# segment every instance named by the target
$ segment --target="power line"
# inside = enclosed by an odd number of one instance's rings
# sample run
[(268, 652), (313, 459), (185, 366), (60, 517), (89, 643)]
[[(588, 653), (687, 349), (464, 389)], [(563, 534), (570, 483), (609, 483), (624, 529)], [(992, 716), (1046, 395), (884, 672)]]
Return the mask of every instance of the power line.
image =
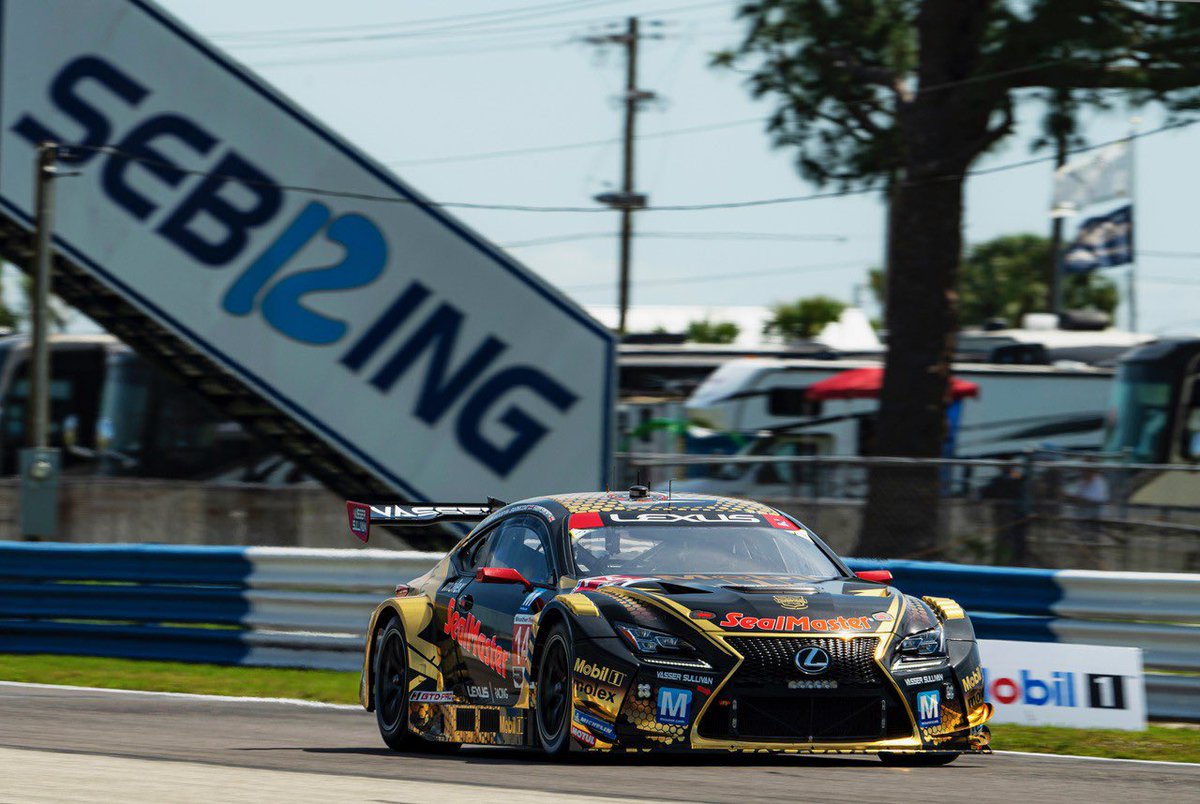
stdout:
[(431, 30), (438, 30), (438, 24), (446, 24), (453, 28), (468, 27), (472, 25), (491, 25), (523, 19), (529, 16), (543, 16), (582, 10), (599, 5), (611, 4), (628, 0), (560, 0), (556, 2), (533, 6), (513, 7), (477, 13), (399, 21), (388, 23), (368, 23), (340, 26), (325, 26), (291, 29), (268, 29), (253, 31), (214, 33), (208, 37), (215, 40), (263, 37), (309, 36), (360, 31), (378, 31), (385, 28), (402, 26), (407, 30), (419, 29), (423, 26), (434, 26)]
[[(795, 242), (830, 242), (841, 243), (847, 240), (847, 236), (827, 234), (799, 234), (731, 231), (725, 232), (651, 232), (634, 232), (635, 238), (644, 239), (698, 240), (702, 241), (731, 240)], [(564, 234), (502, 244), (502, 248), (511, 249), (549, 245), (570, 242), (601, 239), (609, 239), (616, 236), (617, 232), (607, 231), (595, 231)]]
[[(588, 148), (621, 143), (622, 138), (613, 138), (574, 142), (555, 145), (533, 146), (522, 148), (460, 154), (410, 160), (392, 161), (385, 163), (392, 166), (409, 166), (485, 160), (530, 154), (554, 152)], [(636, 139), (645, 140), (670, 137), (732, 128), (766, 121), (767, 117), (756, 117), (647, 133), (637, 135)]]
[[(458, 23), (467, 17), (432, 18), (453, 24), (420, 28), (420, 22), (321, 28), (298, 29), (291, 32), (279, 31), (246, 32), (239, 34), (213, 34), (210, 38), (221, 40), (233, 40), (228, 45), (244, 50), (375, 41), (385, 41), (426, 37), (439, 38), (465, 36), (491, 36), (532, 31), (563, 29), (577, 29), (581, 26), (613, 23), (618, 19), (611, 16), (557, 21), (512, 27), (494, 27), (499, 25), (558, 14), (585, 10), (598, 6), (629, 2), (629, 0), (590, 0), (592, 2), (556, 3), (549, 6), (571, 6), (548, 12), (534, 12), (535, 7), (526, 7), (525, 12), (494, 19)], [(669, 8), (654, 12), (655, 16), (667, 16), (694, 10), (728, 5), (728, 2), (709, 2)], [(384, 30), (396, 26), (402, 26), (402, 30)], [(352, 31), (365, 31), (357, 35)], [(257, 37), (264, 41), (253, 41)]]
[[(247, 186), (261, 186), (319, 196), (383, 203), (405, 204), (433, 208), (552, 213), (609, 213), (610, 209), (603, 207), (560, 206), (454, 201), (432, 201), (413, 196), (392, 195), (336, 190), (311, 186), (249, 180), (240, 176), (226, 175), (208, 171), (182, 168), (172, 163), (147, 158), (109, 146), (83, 146), (71, 145), (58, 148), (65, 161), (72, 151), (95, 151), (186, 175), (212, 177)], [(751, 208), (862, 195), (877, 192), (876, 187), (821, 192), (798, 196), (789, 196), (741, 201), (647, 206), (640, 211), (691, 212)], [(909, 187), (918, 187), (955, 179), (991, 174), (1025, 167), (1054, 160), (1055, 156), (1047, 156), (916, 182), (905, 183)], [(1068, 150), (1072, 154), (1094, 151), (1118, 143), (1192, 126), (1200, 123), (1198, 119), (1168, 124), (1121, 138)]]
[[(747, 278), (768, 276), (804, 274), (855, 267), (864, 267), (864, 261), (843, 261), (835, 263), (741, 272), (702, 276), (693, 274), (644, 280), (637, 283), (639, 287), (653, 285), (663, 285), (684, 283), (688, 285), (702, 283), (741, 280)], [(609, 289), (612, 283), (595, 284), (563, 287), (563, 291), (574, 292), (589, 290)]]

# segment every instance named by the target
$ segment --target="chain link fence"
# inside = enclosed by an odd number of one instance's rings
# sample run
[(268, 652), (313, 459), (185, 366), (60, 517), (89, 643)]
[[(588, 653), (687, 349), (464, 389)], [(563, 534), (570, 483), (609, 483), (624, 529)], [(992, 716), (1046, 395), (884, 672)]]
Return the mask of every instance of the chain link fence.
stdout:
[(1053, 459), (1032, 455), (1014, 460), (907, 459), (761, 455), (705, 456), (622, 454), (618, 463), (618, 479), (625, 486), (641, 481), (660, 491), (708, 493), (759, 499), (797, 516), (842, 554), (856, 554), (872, 469), (883, 470), (895, 481), (885, 503), (884, 518), (908, 529), (915, 520), (935, 533), (934, 545), (887, 557), (1068, 569), (1200, 572), (1200, 467), (1108, 463), (1097, 460)]

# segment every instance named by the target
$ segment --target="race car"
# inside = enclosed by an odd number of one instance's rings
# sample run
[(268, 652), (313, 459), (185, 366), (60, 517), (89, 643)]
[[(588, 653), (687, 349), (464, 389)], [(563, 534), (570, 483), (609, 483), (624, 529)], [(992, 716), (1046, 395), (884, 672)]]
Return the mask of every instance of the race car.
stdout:
[(365, 542), (372, 526), (474, 521), (477, 525), (429, 571), (397, 589), (370, 617), (360, 689), (361, 704), (375, 716), (385, 744), (398, 751), (477, 744), (535, 747), (554, 757), (570, 751), (730, 751), (876, 754), (890, 765), (942, 765), (965, 753), (988, 753), (990, 706), (984, 699), (980, 658), (971, 622), (954, 600), (910, 596), (889, 585), (892, 576), (885, 569), (852, 573), (823, 541), (788, 514), (756, 502), (711, 496), (662, 494), (636, 485), (626, 492), (575, 493), (479, 506), (346, 503), (351, 532)]

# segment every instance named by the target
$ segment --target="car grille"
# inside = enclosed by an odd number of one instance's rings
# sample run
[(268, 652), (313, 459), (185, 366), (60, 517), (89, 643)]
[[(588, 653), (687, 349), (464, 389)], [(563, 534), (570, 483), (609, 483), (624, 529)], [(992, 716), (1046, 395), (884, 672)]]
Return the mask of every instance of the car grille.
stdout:
[[(865, 637), (849, 639), (832, 638), (738, 637), (728, 637), (727, 644), (746, 658), (735, 677), (735, 682), (740, 686), (777, 686), (786, 688), (788, 680), (810, 678), (837, 680), (839, 686), (880, 687), (886, 682), (873, 657), (878, 644), (878, 637)], [(823, 648), (832, 657), (829, 670), (819, 676), (806, 676), (796, 668), (795, 657), (799, 649), (812, 646)]]
[(878, 696), (783, 697), (777, 696), (748, 696), (737, 699), (736, 722), (731, 725), (738, 737), (765, 739), (789, 739), (805, 741), (860, 740), (877, 739), (883, 735), (885, 724), (885, 704), (883, 698)]
[[(700, 735), (715, 739), (789, 740), (806, 742), (871, 740), (911, 734), (911, 726), (902, 704), (873, 658), (879, 637), (845, 639), (834, 637), (725, 637), (727, 643), (745, 659), (708, 708), (700, 724)], [(817, 675), (805, 675), (796, 667), (795, 656), (802, 648), (816, 646), (828, 651), (832, 661), (827, 672)], [(836, 681), (836, 688), (790, 688), (789, 681)]]

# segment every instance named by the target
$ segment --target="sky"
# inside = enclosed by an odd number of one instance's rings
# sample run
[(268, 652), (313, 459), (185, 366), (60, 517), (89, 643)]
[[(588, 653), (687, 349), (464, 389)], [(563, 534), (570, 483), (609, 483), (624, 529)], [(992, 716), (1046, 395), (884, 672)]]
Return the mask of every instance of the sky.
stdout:
[[(623, 53), (587, 43), (585, 37), (611, 32), (635, 12), (651, 37), (640, 46), (640, 88), (654, 90), (661, 99), (638, 116), (637, 187), (654, 204), (695, 204), (805, 195), (819, 190), (798, 177), (789, 151), (772, 149), (762, 121), (772, 106), (751, 98), (743, 74), (709, 67), (712, 52), (737, 44), (742, 25), (732, 18), (736, 2), (672, 0), (457, 0), (453, 3), (372, 0), (159, 0), (167, 9), (433, 200), (556, 206), (598, 206), (591, 198), (619, 183)], [(863, 303), (869, 315), (879, 314), (865, 285), (867, 272), (882, 261), (883, 208), (877, 194), (733, 210), (639, 213), (636, 217), (633, 305), (682, 304), (710, 310), (717, 320), (724, 305), (765, 305), (820, 293)], [(1190, 216), (1200, 165), (1193, 150), (1200, 141), (1200, 125), (1138, 140), (1136, 190), (1139, 329), (1156, 333), (1200, 331), (1200, 230)], [(455, 215), (583, 304), (613, 304), (616, 296), (618, 214), (614, 212), (568, 213), (457, 210)], [(971, 243), (1014, 232), (1048, 233), (1051, 166), (1043, 163), (970, 179), (966, 194), (965, 238)], [(1018, 133), (975, 166), (984, 169), (1031, 158), (1028, 142), (1037, 134), (1039, 105), (1022, 104)], [(1125, 110), (1087, 119), (1086, 138), (1092, 143), (1118, 138), (1129, 129), (1131, 112)], [(1141, 110), (1142, 130), (1162, 124), (1160, 112)], [(1126, 268), (1105, 272), (1125, 287)]]

